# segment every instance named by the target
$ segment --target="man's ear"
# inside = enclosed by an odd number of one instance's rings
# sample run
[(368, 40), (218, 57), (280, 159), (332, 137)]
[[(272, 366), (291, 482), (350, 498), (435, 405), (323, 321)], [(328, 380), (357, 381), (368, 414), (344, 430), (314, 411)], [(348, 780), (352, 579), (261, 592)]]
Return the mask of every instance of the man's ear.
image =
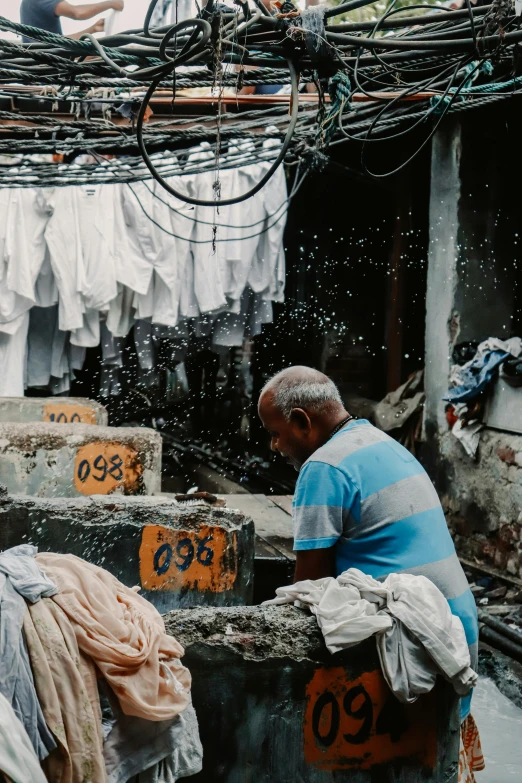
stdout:
[(312, 427), (311, 421), (309, 416), (307, 412), (303, 409), (299, 408), (293, 408), (290, 415), (290, 420), (300, 429), (304, 432), (310, 432)]

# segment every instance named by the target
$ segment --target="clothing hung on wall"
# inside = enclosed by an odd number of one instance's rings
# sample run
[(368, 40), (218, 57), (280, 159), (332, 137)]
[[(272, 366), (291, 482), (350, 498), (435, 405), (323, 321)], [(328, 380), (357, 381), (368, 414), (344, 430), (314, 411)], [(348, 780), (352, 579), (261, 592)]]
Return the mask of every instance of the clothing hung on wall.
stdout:
[[(196, 207), (172, 196), (154, 180), (125, 184), (70, 185), (45, 189), (5, 189), (0, 191), (0, 358), (7, 371), (0, 382), (0, 396), (22, 396), (25, 388), (48, 388), (52, 394), (65, 394), (85, 358), (85, 349), (102, 345), (101, 391), (108, 397), (119, 393), (122, 341), (134, 326), (144, 323), (160, 342), (175, 340), (181, 359), (198, 348), (184, 338), (189, 326), (193, 332), (203, 328), (208, 342), (202, 349), (222, 352), (261, 332), (262, 324), (272, 321), (272, 302), (284, 301), (285, 257), (282, 240), (288, 203), (285, 173), (281, 166), (267, 184), (248, 201), (225, 207)], [(185, 163), (187, 173), (166, 179), (178, 192), (209, 201), (225, 199), (250, 189), (268, 171), (269, 159), (235, 168), (190, 172), (195, 165), (214, 160), (209, 145), (204, 142), (188, 153)], [(236, 141), (238, 155), (248, 155), (253, 143), (248, 140)], [(279, 141), (265, 141), (267, 155)], [(113, 353), (109, 356), (105, 347), (111, 342)]]

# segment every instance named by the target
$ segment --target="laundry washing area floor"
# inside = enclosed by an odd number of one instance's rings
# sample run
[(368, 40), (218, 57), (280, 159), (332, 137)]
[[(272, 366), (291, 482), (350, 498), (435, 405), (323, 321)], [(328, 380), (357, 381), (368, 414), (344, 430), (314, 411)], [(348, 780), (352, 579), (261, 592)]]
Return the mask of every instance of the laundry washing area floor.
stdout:
[(473, 694), (472, 711), (480, 732), (482, 747), (486, 763), (484, 771), (476, 773), (477, 783), (513, 783), (522, 779), (522, 710), (500, 692), (491, 678), (481, 677)]

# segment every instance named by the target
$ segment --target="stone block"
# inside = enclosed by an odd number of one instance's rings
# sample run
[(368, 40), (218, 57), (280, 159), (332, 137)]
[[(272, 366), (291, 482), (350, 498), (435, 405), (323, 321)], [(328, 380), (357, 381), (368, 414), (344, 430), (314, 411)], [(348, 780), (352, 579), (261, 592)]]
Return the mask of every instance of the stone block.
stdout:
[(43, 398), (21, 397), (12, 397), (8, 398), (0, 398), (0, 422), (41, 422), (70, 424), (77, 423), (107, 426), (108, 422), (108, 414), (105, 407), (93, 400), (86, 398), (67, 398), (59, 397)]
[(441, 680), (433, 692), (408, 705), (401, 705), (388, 690), (381, 672), (373, 638), (340, 654), (329, 655), (314, 617), (292, 606), (266, 606), (232, 608), (199, 608), (172, 612), (165, 616), (167, 630), (185, 646), (184, 663), (192, 672), (192, 698), (198, 717), (204, 752), (203, 771), (192, 779), (194, 783), (315, 783), (370, 783), (399, 780), (403, 783), (457, 783), (458, 759), (460, 723), (458, 701), (451, 687)]
[(140, 585), (142, 594), (161, 611), (200, 605), (239, 605), (251, 602), (253, 589), (254, 527), (252, 520), (240, 511), (196, 505), (185, 506), (173, 500), (159, 496), (154, 497), (94, 496), (82, 498), (42, 498), (0, 495), (0, 551), (27, 542), (37, 545), (39, 550), (73, 554), (108, 570), (127, 586)]
[(155, 430), (144, 428), (115, 428), (81, 424), (36, 423), (0, 424), (0, 480), (10, 493), (33, 495), (41, 497), (70, 497), (97, 494), (150, 494), (159, 491), (161, 483), (161, 437)]

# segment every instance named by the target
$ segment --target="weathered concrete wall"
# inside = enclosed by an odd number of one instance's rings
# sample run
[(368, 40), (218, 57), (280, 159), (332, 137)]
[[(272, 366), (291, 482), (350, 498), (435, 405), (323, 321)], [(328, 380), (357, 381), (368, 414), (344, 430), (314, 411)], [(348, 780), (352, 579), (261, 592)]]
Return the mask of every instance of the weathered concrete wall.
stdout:
[(441, 682), (434, 692), (407, 706), (399, 705), (384, 684), (373, 639), (342, 654), (331, 656), (325, 648), (315, 618), (296, 608), (271, 606), (227, 609), (197, 609), (173, 612), (166, 616), (167, 630), (185, 646), (184, 662), (193, 675), (192, 692), (204, 750), (204, 770), (193, 778), (194, 783), (358, 783), (457, 783), (459, 720), (457, 701), (450, 686)]
[(70, 497), (95, 494), (150, 494), (159, 491), (161, 483), (161, 437), (155, 430), (143, 428), (114, 428), (80, 424), (49, 424), (45, 423), (11, 424), (0, 424), (0, 480), (11, 493), (33, 495), (41, 497)]
[(105, 407), (93, 400), (86, 398), (64, 398), (56, 397), (46, 398), (16, 397), (0, 398), (0, 422), (43, 422), (95, 424), (107, 427), (108, 421), (108, 414)]
[(522, 578), (522, 436), (487, 429), (482, 434), (476, 462), (470, 459), (459, 442), (449, 432), (441, 435), (439, 440), (440, 460), (438, 472), (438, 488), (449, 525), (453, 533), (458, 550), (464, 556), (477, 557), (500, 569)]
[(251, 519), (239, 511), (205, 506), (184, 506), (161, 496), (153, 497), (92, 496), (88, 498), (54, 499), (4, 495), (0, 499), (0, 551), (27, 542), (37, 545), (40, 550), (73, 554), (105, 568), (128, 586), (140, 585), (145, 596), (161, 611), (199, 605), (240, 605), (252, 602), (254, 554), (254, 525)]
[(464, 554), (476, 553), (512, 573), (520, 573), (522, 562), (519, 542), (522, 530), (519, 519), (522, 508), (522, 474), (515, 459), (505, 459), (501, 454), (522, 453), (522, 437), (490, 430), (482, 434), (477, 460), (470, 459), (450, 432), (446, 419), (443, 397), (448, 388), (453, 349), (458, 343), (470, 341), (480, 342), (490, 336), (509, 338), (514, 309), (515, 269), (519, 223), (518, 207), (505, 188), (509, 164), (502, 154), (503, 121), (490, 119), (477, 135), (476, 125), (469, 117), (459, 121), (447, 121), (435, 135), (432, 152), (430, 227), (426, 329), (426, 363), (425, 444), (423, 459), (439, 490), (460, 552)]

